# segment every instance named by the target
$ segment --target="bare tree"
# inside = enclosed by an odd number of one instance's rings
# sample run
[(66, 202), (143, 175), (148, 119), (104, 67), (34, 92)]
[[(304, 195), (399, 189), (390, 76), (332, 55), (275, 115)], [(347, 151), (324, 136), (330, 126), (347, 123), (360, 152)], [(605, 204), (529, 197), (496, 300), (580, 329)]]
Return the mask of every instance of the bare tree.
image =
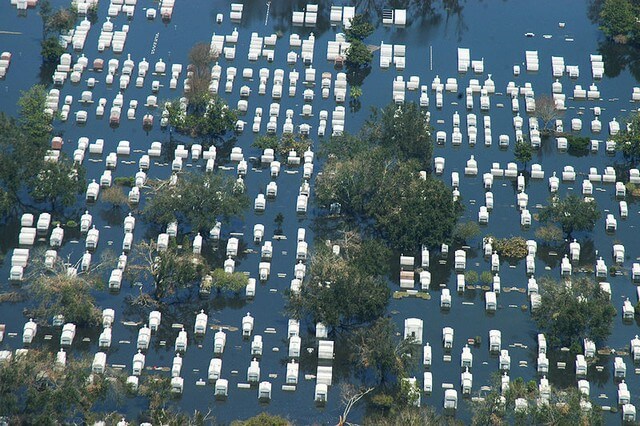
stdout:
[(542, 95), (535, 100), (535, 111), (533, 115), (542, 121), (540, 131), (544, 134), (553, 133), (555, 120), (561, 117), (561, 111), (557, 110), (553, 98), (547, 95)]
[(375, 389), (374, 387), (366, 388), (356, 388), (353, 384), (343, 383), (341, 387), (341, 395), (342, 401), (345, 407), (342, 415), (339, 416), (338, 426), (346, 426), (350, 425), (354, 426), (356, 425), (347, 421), (348, 416), (351, 410), (362, 398)]
[(190, 74), (191, 94), (196, 96), (207, 92), (211, 78), (211, 65), (217, 56), (217, 55), (207, 43), (198, 43), (192, 47), (189, 53), (190, 69)]

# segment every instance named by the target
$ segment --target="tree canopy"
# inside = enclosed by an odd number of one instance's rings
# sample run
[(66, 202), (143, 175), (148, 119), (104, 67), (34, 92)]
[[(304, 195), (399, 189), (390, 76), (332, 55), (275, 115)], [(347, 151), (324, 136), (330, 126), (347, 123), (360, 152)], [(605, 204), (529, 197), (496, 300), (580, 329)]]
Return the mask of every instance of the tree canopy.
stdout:
[[(472, 424), (477, 426), (484, 425), (500, 426), (513, 424), (520, 425), (540, 425), (544, 424), (569, 425), (603, 425), (602, 412), (590, 401), (589, 397), (584, 395), (575, 387), (560, 390), (550, 386), (542, 392), (534, 381), (526, 383), (520, 376), (510, 382), (505, 392), (501, 392), (500, 380), (496, 377), (489, 393), (481, 392), (481, 396), (472, 400)], [(523, 399), (526, 403), (526, 409), (516, 409), (516, 399)], [(592, 404), (590, 409), (585, 409), (581, 403), (587, 402)]]
[(331, 138), (321, 149), (321, 154), (328, 159), (323, 172), (316, 180), (316, 199), (323, 208), (338, 203), (345, 218), (356, 221), (375, 230), (392, 248), (405, 251), (415, 250), (422, 244), (433, 247), (450, 240), (460, 209), (453, 201), (450, 190), (446, 185), (429, 174), (433, 149), (432, 130), (425, 115), (416, 103), (408, 103), (400, 107), (392, 104), (374, 113), (358, 135), (343, 135)]
[(18, 206), (18, 201), (27, 201), (21, 192), (24, 188), (35, 202), (49, 202), (53, 208), (75, 204), (77, 194), (84, 192), (84, 167), (72, 163), (62, 154), (57, 162), (46, 161), (45, 156), (48, 149), (52, 128), (52, 117), (44, 112), (46, 93), (44, 86), (37, 85), (22, 93), (19, 103), (19, 114), (17, 119), (10, 118), (0, 112), (0, 217), (4, 216)]
[(218, 141), (223, 138), (225, 134), (233, 129), (237, 120), (237, 112), (229, 107), (223, 99), (206, 91), (199, 93), (193, 92), (189, 98), (187, 103), (183, 103), (179, 100), (170, 101), (166, 106), (168, 113), (169, 125), (173, 127), (179, 133), (211, 143)]
[(377, 382), (384, 381), (388, 375), (396, 377), (407, 377), (414, 366), (418, 347), (410, 340), (398, 340), (396, 336), (397, 328), (390, 318), (378, 318), (370, 326), (359, 328), (353, 332), (349, 339), (352, 350), (350, 351), (352, 359), (357, 370), (361, 372), (365, 378), (371, 374)]
[(631, 0), (605, 0), (600, 13), (600, 29), (609, 37), (623, 43), (629, 40), (637, 42), (637, 37), (640, 32), (639, 24), (637, 22), (636, 18), (638, 11), (638, 7), (637, 3)]
[(626, 160), (634, 167), (640, 160), (640, 113), (636, 112), (627, 118), (626, 123), (622, 123), (619, 133), (612, 138), (616, 143), (616, 147), (623, 155)]
[(347, 40), (351, 42), (355, 40), (362, 41), (374, 32), (374, 26), (367, 20), (365, 16), (361, 14), (357, 14), (350, 19), (350, 28), (346, 29), (345, 33)]
[(514, 157), (517, 162), (522, 163), (526, 168), (526, 164), (532, 159), (533, 149), (530, 143), (528, 143), (525, 141), (517, 141), (514, 148)]
[(607, 294), (601, 290), (599, 284), (589, 277), (573, 278), (570, 283), (558, 282), (547, 279), (540, 280), (542, 300), (540, 307), (531, 312), (540, 332), (544, 332), (548, 342), (555, 347), (576, 345), (580, 347), (584, 338), (588, 338), (597, 343), (602, 342), (609, 336), (616, 311)]
[(50, 353), (30, 349), (28, 353), (15, 357), (10, 361), (0, 364), (0, 412), (10, 424), (63, 424), (82, 423), (95, 407), (98, 401), (105, 399), (113, 383), (107, 376), (95, 375), (90, 381), (90, 362), (85, 359), (78, 360), (68, 359), (64, 368), (56, 368)]
[(543, 208), (540, 212), (540, 220), (543, 222), (553, 222), (558, 223), (566, 234), (570, 235), (575, 231), (590, 231), (594, 228), (596, 221), (600, 218), (601, 214), (596, 204), (595, 200), (587, 200), (583, 199), (578, 196), (571, 194), (563, 199), (557, 198), (552, 199), (549, 205)]
[(404, 251), (410, 251), (415, 250), (423, 244), (429, 247), (436, 247), (449, 240), (453, 232), (457, 219), (457, 210), (452, 198), (450, 191), (442, 181), (431, 177), (422, 178), (409, 167), (402, 165), (394, 172), (387, 174), (388, 178), (383, 180), (381, 188), (376, 194), (369, 207), (372, 217), (376, 219), (376, 227), (394, 248)]
[(383, 315), (390, 296), (390, 291), (386, 281), (381, 274), (387, 270), (379, 266), (386, 258), (366, 259), (377, 252), (379, 256), (386, 256), (385, 248), (374, 249), (368, 244), (362, 244), (356, 234), (350, 234), (349, 238), (342, 241), (341, 254), (337, 255), (328, 247), (319, 245), (311, 260), (309, 279), (302, 283), (300, 293), (289, 292), (287, 310), (295, 317), (300, 319), (309, 317), (313, 322), (321, 322), (332, 328), (349, 328), (369, 323)]
[(171, 295), (181, 288), (186, 288), (199, 283), (206, 274), (208, 269), (205, 259), (201, 256), (183, 247), (182, 248), (172, 239), (167, 250), (159, 251), (155, 242), (142, 241), (134, 247), (130, 263), (127, 267), (126, 274), (130, 280), (152, 280), (155, 298), (160, 299)]
[(144, 217), (150, 222), (165, 225), (173, 221), (177, 220), (179, 224), (185, 224), (195, 232), (199, 231), (206, 235), (220, 217), (225, 220), (235, 216), (239, 216), (248, 205), (248, 199), (245, 194), (234, 190), (235, 181), (230, 178), (215, 174), (204, 174), (196, 172), (180, 174), (174, 186), (168, 181), (159, 181), (153, 185), (143, 211)]

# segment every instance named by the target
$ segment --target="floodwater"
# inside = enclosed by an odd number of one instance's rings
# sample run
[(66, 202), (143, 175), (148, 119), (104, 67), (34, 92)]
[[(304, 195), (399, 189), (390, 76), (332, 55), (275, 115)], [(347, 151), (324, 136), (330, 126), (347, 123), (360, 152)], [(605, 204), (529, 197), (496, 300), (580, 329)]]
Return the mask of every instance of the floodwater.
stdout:
[[(579, 79), (562, 78), (565, 93), (571, 97), (574, 83), (586, 88), (592, 83), (589, 53), (601, 53), (605, 58), (606, 77), (597, 83), (603, 98), (598, 101), (567, 101), (565, 129), (576, 116), (583, 117), (583, 135), (605, 141), (608, 120), (628, 114), (635, 106), (629, 102), (637, 75), (637, 58), (626, 48), (607, 44), (590, 19), (588, 2), (574, 2), (510, 0), (501, 2), (479, 1), (462, 2), (457, 10), (446, 10), (435, 1), (432, 13), (423, 13), (426, 2), (408, 2), (410, 22), (406, 29), (379, 25), (367, 44), (393, 43), (407, 45), (406, 70), (379, 69), (379, 54), (375, 52), (372, 70), (363, 83), (360, 111), (350, 111), (347, 102), (346, 130), (356, 132), (366, 118), (371, 107), (382, 107), (391, 101), (392, 81), (396, 75), (417, 76), (429, 87), (434, 76), (457, 77), (460, 93), (472, 77), (482, 83), (490, 73), (500, 94), (509, 81), (532, 84), (536, 94), (551, 94), (551, 56), (563, 56), (567, 65), (580, 65)], [(285, 217), (283, 228), (287, 241), (275, 241), (271, 278), (257, 289), (256, 299), (211, 297), (209, 301), (198, 300), (163, 310), (163, 325), (146, 357), (146, 365), (171, 367), (176, 330), (170, 324), (183, 323), (191, 338), (182, 370), (186, 390), (176, 402), (184, 412), (209, 411), (223, 423), (266, 411), (287, 416), (298, 423), (334, 424), (342, 412), (339, 383), (355, 381), (338, 351), (328, 405), (316, 408), (313, 399), (315, 380), (305, 380), (304, 374), (315, 374), (316, 353), (302, 356), (298, 388), (293, 393), (280, 390), (286, 372), (287, 348), (283, 293), (293, 276), (296, 228), (306, 227), (308, 243), (314, 241), (316, 211), (312, 195), (307, 217), (295, 215), (295, 198), (303, 176), (300, 168), (297, 173), (282, 173), (278, 179), (279, 194), (259, 216), (251, 210), (222, 229), (225, 241), (231, 232), (244, 233), (244, 244), (257, 252), (241, 256), (235, 268), (257, 277), (259, 254), (251, 239), (254, 223), (265, 223), (267, 240), (273, 234), (275, 216), (281, 211)], [(329, 25), (330, 2), (319, 2), (318, 26), (313, 29), (291, 26), (291, 11), (304, 8), (304, 2), (246, 2), (241, 24), (230, 23), (228, 2), (192, 0), (176, 4), (171, 22), (147, 21), (141, 1), (131, 21), (121, 14), (113, 20), (116, 29), (127, 23), (130, 27), (123, 55), (115, 55), (108, 49), (99, 57), (126, 59), (128, 53), (136, 63), (146, 57), (152, 68), (157, 59), (186, 65), (188, 49), (197, 42), (209, 42), (213, 33), (227, 35), (237, 26), (239, 38), (235, 61), (220, 60), (224, 74), (230, 65), (239, 69), (232, 94), (222, 94), (233, 107), (239, 99), (239, 87), (248, 83), (252, 89), (245, 132), (234, 142), (244, 150), (245, 158), (261, 155), (252, 147), (251, 118), (256, 107), (268, 108), (272, 97), (257, 95), (258, 78), (245, 84), (240, 74), (243, 68), (252, 67), (256, 76), (260, 68), (291, 70), (286, 61), (289, 34), (296, 31), (304, 39), (312, 30), (316, 37), (314, 63), (318, 81), (322, 72), (335, 70), (325, 59), (327, 43), (342, 29)], [(488, 330), (501, 329), (503, 348), (509, 347), (512, 363), (510, 377), (535, 378), (536, 331), (528, 312), (520, 308), (528, 303), (527, 295), (514, 290), (498, 295), (499, 310), (493, 315), (485, 315), (482, 290), (453, 296), (453, 308), (443, 313), (438, 306), (440, 284), (456, 289), (451, 257), (445, 266), (432, 266), (432, 300), (410, 299), (392, 300), (389, 308), (401, 331), (404, 318), (419, 317), (425, 321), (423, 340), (433, 347), (434, 394), (422, 397), (422, 404), (442, 407), (443, 382), (459, 387), (459, 357), (467, 338), (482, 336), (483, 344), (474, 350), (474, 393), (498, 370), (498, 360), (488, 354)], [(74, 100), (69, 121), (55, 125), (66, 141), (64, 151), (70, 156), (80, 136), (106, 139), (103, 157), (86, 156), (87, 178), (98, 180), (104, 169), (104, 158), (122, 139), (131, 141), (133, 164), (119, 163), (114, 176), (133, 176), (137, 171), (138, 149), (146, 150), (153, 141), (169, 142), (169, 133), (159, 129), (159, 117), (152, 131), (144, 132), (141, 121), (146, 109), (143, 104), (156, 77), (164, 84), (158, 99), (177, 98), (181, 92), (168, 90), (169, 77), (146, 76), (144, 89), (131, 85), (124, 93), (125, 107), (132, 98), (140, 101), (136, 121), (122, 119), (119, 128), (110, 129), (107, 118), (97, 119), (90, 105), (88, 123), (80, 128), (74, 124), (73, 112), (83, 108)], [(267, 406), (257, 402), (257, 389), (238, 389), (250, 361), (250, 341), (242, 340), (240, 332), (228, 332), (222, 375), (231, 382), (228, 401), (214, 401), (212, 385), (196, 386), (196, 380), (206, 378), (213, 342), (213, 329), (196, 345), (192, 338), (193, 322), (200, 309), (208, 311), (210, 323), (240, 327), (242, 317), (249, 311), (255, 319), (255, 334), (262, 334), (265, 348), (261, 363), (261, 379), (273, 382), (272, 400)], [(42, 81), (49, 83), (50, 71), (40, 71), (39, 46), (42, 24), (34, 9), (22, 16), (7, 2), (0, 3), (0, 31), (21, 31), (20, 35), (0, 34), (0, 51), (9, 50), (14, 56), (6, 80), (0, 80), (0, 109), (13, 115), (20, 91)], [(461, 177), (460, 189), (466, 208), (463, 220), (475, 220), (484, 195), (481, 176), (496, 160), (503, 167), (514, 158), (511, 150), (499, 150), (496, 139), (503, 133), (514, 139), (509, 97), (494, 94), (491, 100), (493, 147), (485, 147), (481, 136), (476, 147), (469, 147), (465, 138), (461, 147), (436, 147), (433, 155), (447, 158), (443, 179), (450, 184), (450, 171), (461, 171), (472, 154), (479, 163), (479, 178)], [(604, 218), (609, 210), (619, 219), (613, 185), (595, 184), (594, 196), (604, 214), (592, 234), (576, 234), (582, 244), (581, 265), (594, 265), (597, 251), (610, 266), (613, 241), (626, 245), (625, 271), (629, 271), (639, 247), (634, 235), (640, 221), (636, 203), (629, 199), (629, 219), (618, 221), (618, 230), (613, 236), (604, 233)], [(603, 142), (599, 153), (576, 157), (557, 152), (553, 141), (535, 153), (531, 163), (542, 163), (546, 179), (527, 182), (530, 210), (548, 200), (547, 178), (570, 163), (579, 174), (575, 184), (560, 184), (560, 194), (580, 193), (580, 184), (591, 166), (602, 170), (623, 160), (618, 156), (605, 156)], [(148, 310), (128, 307), (124, 299), (139, 292), (126, 281), (120, 293), (96, 292), (100, 307), (116, 309), (116, 323), (107, 363), (131, 365), (138, 327), (125, 326), (122, 321), (146, 322)], [(496, 204), (484, 233), (502, 237), (517, 235), (533, 239), (535, 229), (520, 231), (515, 188), (508, 179), (496, 179), (493, 189)], [(115, 210), (99, 203), (89, 208), (101, 234), (98, 254), (107, 248), (119, 253), (125, 209)], [(605, 367), (601, 373), (590, 365), (591, 396), (598, 404), (615, 406), (617, 395), (612, 376), (613, 357), (600, 357), (597, 364)], [(461, 113), (461, 129), (466, 124), (464, 99), (446, 92), (444, 108), (436, 110), (434, 93), (429, 91), (433, 126), (451, 133), (453, 112)], [(295, 98), (281, 97), (281, 113), (290, 108), (295, 111), (294, 124), (309, 123), (315, 135), (320, 110), (333, 111), (334, 101), (321, 99), (318, 89), (313, 104), (314, 117), (304, 120), (299, 115), (303, 102), (300, 83)], [(274, 63), (246, 60), (251, 32), (266, 36), (279, 31)], [(0, 321), (19, 337), (5, 339), (1, 348), (19, 348), (24, 317), (22, 304), (1, 304)], [(625, 297), (636, 303), (635, 286), (627, 275), (610, 277), (614, 304), (620, 313)], [(564, 250), (555, 255), (539, 245), (535, 275), (559, 277), (559, 266)], [(606, 346), (625, 349), (637, 331), (637, 324), (623, 324), (619, 313)], [(457, 47), (471, 48), (471, 59), (484, 59), (485, 74), (457, 75)], [(513, 265), (503, 262), (499, 271), (503, 287), (527, 288), (523, 261)], [(100, 2), (97, 22), (90, 31), (83, 53), (92, 61), (97, 55), (97, 38), (107, 15), (108, 2)], [(576, 386), (573, 359), (567, 359), (567, 370), (558, 370), (552, 357), (549, 379), (558, 386)], [(267, 170), (250, 170), (245, 180), (251, 200), (266, 187), (269, 178)], [(98, 330), (78, 333), (71, 353), (96, 353)], [(475, 239), (468, 252), (467, 270), (486, 271), (491, 267), (481, 256), (481, 238)], [(10, 220), (0, 233), (0, 249), (6, 254), (17, 245), (18, 226)], [(441, 331), (445, 325), (456, 329), (451, 363), (442, 362)], [(105, 405), (135, 419), (144, 401), (134, 397), (119, 405), (112, 401)], [(74, 244), (68, 238), (59, 255), (75, 263), (84, 251), (84, 241)], [(110, 103), (118, 92), (117, 84), (108, 87), (99, 73), (93, 100), (105, 97)], [(40, 330), (35, 344), (56, 350), (60, 330)], [(541, 70), (533, 75), (524, 71), (525, 50), (538, 50)], [(594, 105), (602, 108), (603, 133), (591, 136), (588, 130)], [(161, 228), (137, 221), (135, 240), (154, 238)], [(626, 356), (631, 402), (637, 405), (640, 385)], [(68, 81), (61, 90), (61, 103), (67, 94), (79, 99), (90, 71), (77, 86)], [(374, 22), (381, 22), (381, 4), (367, 0), (357, 6), (372, 13)], [(313, 325), (302, 323), (303, 345), (313, 348)], [(171, 174), (168, 166), (152, 165), (148, 176), (166, 178)], [(66, 211), (66, 217), (78, 220), (85, 207), (81, 197), (76, 207)], [(9, 260), (0, 269), (1, 291), (8, 290)], [(212, 267), (220, 267), (223, 257), (212, 252), (217, 247), (208, 242), (205, 249), (214, 260)], [(464, 403), (456, 415), (463, 420), (470, 418)], [(511, 67), (521, 64), (523, 74), (514, 78)], [(350, 420), (359, 421), (364, 413), (360, 406)], [(620, 414), (606, 414), (607, 421), (617, 423)], [(419, 99), (419, 91), (407, 93), (407, 101)], [(222, 25), (215, 22), (217, 12), (225, 15)], [(268, 326), (277, 329), (276, 335), (263, 333)], [(481, 119), (477, 96), (474, 112)], [(398, 289), (396, 272), (390, 285)], [(42, 340), (47, 333), (55, 335), (51, 341)], [(322, 141), (314, 136), (316, 152)], [(517, 366), (521, 360), (529, 362), (526, 368)], [(389, 261), (397, 268), (398, 256)], [(415, 376), (422, 381), (421, 366)], [(66, 6), (67, 2), (55, 1), (54, 5)], [(204, 167), (202, 160), (190, 167)], [(438, 263), (434, 252), (431, 265)], [(92, 342), (81, 342), (86, 335)]]

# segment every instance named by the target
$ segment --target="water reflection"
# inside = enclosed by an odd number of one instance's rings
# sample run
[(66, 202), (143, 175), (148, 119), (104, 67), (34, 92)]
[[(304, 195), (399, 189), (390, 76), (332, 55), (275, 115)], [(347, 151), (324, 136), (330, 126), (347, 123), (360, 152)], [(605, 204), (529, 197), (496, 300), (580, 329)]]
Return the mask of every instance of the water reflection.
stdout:
[(632, 45), (626, 44), (621, 44), (611, 40), (605, 39), (599, 43), (598, 49), (598, 53), (603, 56), (603, 59), (606, 64), (605, 69), (605, 76), (609, 78), (614, 78), (618, 76), (628, 67), (630, 74), (638, 81), (640, 81), (640, 49)]

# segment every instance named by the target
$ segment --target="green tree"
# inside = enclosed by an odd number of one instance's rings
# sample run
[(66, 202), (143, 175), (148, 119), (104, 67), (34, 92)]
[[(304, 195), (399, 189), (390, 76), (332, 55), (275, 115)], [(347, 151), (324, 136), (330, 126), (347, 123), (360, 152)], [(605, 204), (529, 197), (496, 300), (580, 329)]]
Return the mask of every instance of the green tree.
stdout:
[(172, 185), (167, 181), (161, 181), (151, 184), (149, 197), (143, 210), (144, 216), (150, 223), (167, 224), (175, 220), (180, 224), (185, 223), (189, 225), (193, 231), (208, 232), (215, 224), (217, 218), (228, 219), (241, 214), (248, 205), (247, 195), (234, 191), (235, 182), (231, 179), (223, 176), (190, 172), (179, 175), (176, 185)]
[(153, 286), (154, 294), (157, 300), (174, 294), (176, 290), (193, 286), (201, 281), (208, 271), (205, 259), (201, 256), (179, 247), (172, 239), (167, 250), (158, 251), (156, 242), (142, 241), (134, 246), (129, 264), (126, 270), (127, 277), (132, 281), (137, 280), (144, 282), (151, 280)]
[(118, 376), (110, 377), (106, 374), (91, 376), (90, 361), (84, 358), (76, 359), (68, 358), (64, 368), (58, 368), (52, 360), (51, 354), (31, 348), (28, 353), (18, 356), (7, 362), (0, 364), (0, 411), (8, 424), (37, 424), (44, 425), (81, 423), (95, 409), (98, 402), (103, 400), (121, 383)]
[(292, 423), (283, 417), (263, 412), (246, 420), (235, 420), (231, 422), (231, 426), (292, 426)]
[(569, 236), (575, 231), (592, 231), (596, 222), (601, 216), (595, 201), (588, 201), (572, 194), (563, 199), (557, 198), (552, 199), (549, 206), (544, 207), (540, 212), (539, 217), (542, 222), (554, 222), (559, 224), (564, 232)]
[(65, 53), (65, 49), (60, 43), (57, 37), (51, 37), (44, 39), (41, 43), (41, 55), (44, 63), (49, 63), (54, 64), (58, 63), (61, 55)]
[(348, 42), (358, 41), (362, 41), (363, 40), (372, 34), (374, 30), (374, 26), (367, 20), (365, 16), (361, 14), (357, 14), (352, 18), (350, 20), (351, 27), (344, 31)]
[(621, 125), (620, 132), (612, 138), (616, 143), (617, 150), (621, 151), (625, 159), (629, 162), (631, 166), (635, 166), (640, 160), (640, 113), (635, 113), (627, 118), (626, 122)]
[(396, 339), (397, 329), (395, 324), (390, 318), (384, 317), (376, 320), (370, 325), (356, 329), (349, 337), (351, 360), (358, 371), (365, 377), (373, 377), (376, 383), (384, 382), (390, 377), (407, 377), (412, 368), (415, 367), (415, 362), (418, 352), (418, 347), (412, 340), (400, 340)]
[(357, 40), (357, 39), (352, 41), (347, 51), (346, 56), (346, 66), (350, 71), (355, 72), (364, 68), (370, 67), (371, 62), (373, 58), (373, 54), (365, 44), (361, 40)]
[(267, 149), (273, 149), (275, 153), (278, 151), (280, 144), (278, 137), (274, 135), (261, 135), (256, 137), (252, 143), (253, 148), (254, 147), (262, 150)]
[(63, 206), (72, 206), (76, 201), (78, 195), (84, 193), (85, 187), (84, 168), (74, 166), (65, 161), (58, 161), (56, 162), (46, 162), (36, 177), (35, 176), (30, 184), (29, 190), (32, 197), (37, 201), (42, 201), (51, 203), (52, 208), (55, 209), (58, 202)]
[(238, 293), (245, 289), (249, 282), (248, 276), (241, 272), (227, 273), (223, 269), (219, 268), (211, 271), (210, 275), (212, 278), (213, 286), (219, 291), (223, 290), (232, 292), (237, 294)]
[(53, 33), (57, 36), (62, 33), (73, 29), (76, 19), (76, 13), (69, 9), (60, 8), (54, 12), (49, 15), (45, 23), (45, 29), (48, 34)]
[(555, 347), (581, 345), (584, 338), (589, 338), (598, 344), (604, 341), (611, 332), (612, 324), (616, 311), (608, 296), (593, 279), (584, 277), (571, 280), (570, 284), (562, 282), (559, 283), (549, 279), (539, 280), (542, 298), (540, 307), (532, 312), (532, 316), (540, 331), (544, 333), (551, 346)]
[[(603, 421), (601, 411), (590, 400), (588, 396), (583, 396), (576, 387), (559, 390), (551, 386), (542, 393), (533, 381), (526, 383), (520, 376), (510, 382), (508, 388), (505, 392), (501, 392), (500, 379), (496, 377), (490, 391), (481, 391), (480, 396), (472, 400), (472, 425), (489, 425), (498, 426), (514, 424), (519, 425), (543, 425), (602, 425)], [(515, 410), (515, 401), (520, 398), (526, 401), (526, 409)], [(587, 409), (582, 406), (584, 402), (591, 404), (591, 408)], [(540, 403), (542, 397), (548, 403)]]
[(523, 141), (517, 141), (514, 148), (514, 157), (517, 162), (522, 163), (525, 169), (527, 164), (532, 159), (533, 149), (530, 143)]
[(573, 155), (580, 156), (588, 154), (590, 146), (590, 138), (582, 136), (571, 135), (567, 135), (568, 148), (568, 152)]
[(453, 233), (453, 237), (456, 241), (464, 244), (465, 243), (480, 235), (481, 231), (479, 226), (477, 222), (473, 221), (467, 221), (469, 222), (460, 223), (456, 224)]
[(169, 125), (171, 126), (179, 133), (211, 143), (221, 141), (228, 132), (235, 128), (235, 124), (237, 120), (237, 112), (229, 107), (223, 99), (207, 91), (200, 93), (192, 92), (187, 103), (183, 103), (179, 100), (170, 101), (166, 106), (168, 114)]
[(600, 28), (607, 36), (624, 42), (637, 24), (636, 17), (636, 11), (630, 0), (605, 0), (600, 13), (600, 20), (601, 24)]
[(353, 254), (362, 248), (361, 244), (355, 244), (351, 247), (341, 251), (341, 255), (337, 256), (328, 247), (320, 246), (312, 258), (309, 275), (310, 279), (303, 282), (300, 293), (288, 293), (287, 311), (295, 318), (309, 318), (314, 322), (321, 322), (329, 327), (347, 329), (372, 322), (383, 314), (390, 296), (390, 291), (386, 281), (381, 275), (376, 274), (377, 270), (367, 271), (362, 269), (354, 258), (359, 256)]
[(43, 153), (48, 149), (48, 144), (52, 129), (52, 117), (45, 112), (45, 104), (47, 96), (47, 91), (44, 85), (34, 85), (26, 91), (21, 92), (21, 96), (18, 102), (19, 110), (19, 116), (18, 123), (22, 132), (26, 135), (29, 144), (37, 146), (30, 146), (31, 149), (37, 149), (37, 152), (29, 151), (32, 155)]
[(47, 324), (57, 314), (62, 314), (67, 322), (71, 322), (81, 327), (98, 325), (101, 318), (101, 312), (98, 308), (92, 292), (102, 284), (98, 275), (93, 273), (80, 273), (76, 275), (68, 275), (65, 268), (56, 271), (52, 274), (38, 273), (28, 286), (29, 298), (36, 304), (29, 314)]
[(333, 202), (341, 204), (341, 212), (359, 219), (366, 215), (368, 205), (380, 189), (380, 185), (388, 162), (380, 149), (374, 149), (368, 152), (362, 151), (352, 158), (332, 155), (324, 168), (323, 173), (316, 178), (316, 198), (319, 205), (329, 207)]
[(433, 147), (432, 128), (429, 123), (427, 114), (414, 102), (407, 102), (401, 106), (390, 103), (380, 111), (375, 110), (363, 128), (363, 136), (369, 140), (369, 144), (384, 147), (387, 158), (402, 161), (415, 160), (422, 170), (429, 171), (431, 166)]
[(368, 206), (369, 213), (376, 221), (376, 227), (387, 240), (392, 247), (398, 250), (408, 252), (416, 250), (422, 245), (430, 247), (439, 247), (442, 243), (450, 240), (457, 220), (458, 214), (457, 208), (453, 201), (449, 188), (441, 181), (430, 176), (423, 178), (403, 164), (395, 173), (390, 173), (388, 178), (384, 179), (376, 196)]

